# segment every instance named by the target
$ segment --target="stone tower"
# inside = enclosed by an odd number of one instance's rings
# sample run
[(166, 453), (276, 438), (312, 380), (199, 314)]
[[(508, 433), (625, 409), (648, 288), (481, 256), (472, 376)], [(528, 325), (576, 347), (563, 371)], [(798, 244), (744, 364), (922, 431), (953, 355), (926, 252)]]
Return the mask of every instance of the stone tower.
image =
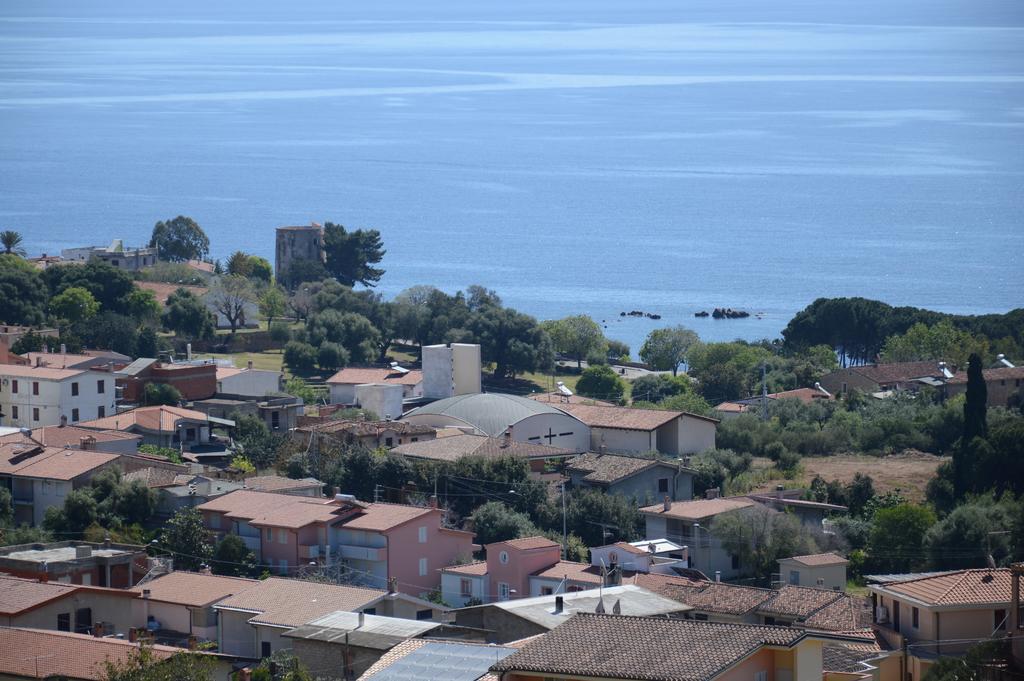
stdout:
[(317, 260), (322, 263), (326, 263), (326, 256), (323, 226), (315, 222), (308, 226), (288, 226), (276, 228), (275, 276), (279, 280), (283, 279), (292, 263), (303, 260)]

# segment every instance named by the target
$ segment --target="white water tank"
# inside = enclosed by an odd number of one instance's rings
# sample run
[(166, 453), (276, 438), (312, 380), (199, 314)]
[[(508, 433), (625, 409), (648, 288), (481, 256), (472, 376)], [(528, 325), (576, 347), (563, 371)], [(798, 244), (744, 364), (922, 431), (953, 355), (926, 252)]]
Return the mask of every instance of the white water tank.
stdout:
[(401, 418), (403, 411), (403, 386), (391, 384), (374, 384), (362, 384), (355, 386), (355, 403), (361, 408), (371, 412), (382, 420), (395, 420)]
[(481, 382), (482, 363), (480, 346), (476, 344), (456, 344), (449, 345), (432, 345), (423, 347), (422, 361), (423, 383), (423, 396), (432, 399), (442, 399), (459, 395), (480, 393), (482, 389)]

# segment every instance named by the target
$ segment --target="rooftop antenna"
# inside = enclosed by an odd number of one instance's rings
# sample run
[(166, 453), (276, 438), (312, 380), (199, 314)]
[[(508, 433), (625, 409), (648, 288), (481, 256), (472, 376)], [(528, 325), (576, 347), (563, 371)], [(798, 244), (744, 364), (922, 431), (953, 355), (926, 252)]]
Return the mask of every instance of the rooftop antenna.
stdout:
[(768, 421), (768, 398), (766, 376), (766, 362), (762, 362), (762, 415), (761, 413), (762, 420)]

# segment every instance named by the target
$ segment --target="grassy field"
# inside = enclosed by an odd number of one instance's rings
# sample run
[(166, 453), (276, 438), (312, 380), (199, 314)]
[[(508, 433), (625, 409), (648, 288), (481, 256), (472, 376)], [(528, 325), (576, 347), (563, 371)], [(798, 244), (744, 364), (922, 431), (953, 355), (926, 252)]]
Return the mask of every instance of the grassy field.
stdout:
[[(857, 472), (871, 476), (876, 492), (882, 493), (897, 489), (912, 502), (920, 503), (924, 500), (926, 487), (944, 458), (920, 452), (907, 452), (884, 457), (851, 454), (822, 457), (806, 457), (802, 459), (803, 475), (784, 483), (788, 486), (808, 486), (815, 476), (820, 475), (825, 481), (838, 480), (845, 483), (851, 482)], [(771, 468), (772, 463), (767, 459), (755, 458), (754, 468), (759, 470)], [(759, 487), (760, 491), (772, 490), (778, 481), (773, 479)]]

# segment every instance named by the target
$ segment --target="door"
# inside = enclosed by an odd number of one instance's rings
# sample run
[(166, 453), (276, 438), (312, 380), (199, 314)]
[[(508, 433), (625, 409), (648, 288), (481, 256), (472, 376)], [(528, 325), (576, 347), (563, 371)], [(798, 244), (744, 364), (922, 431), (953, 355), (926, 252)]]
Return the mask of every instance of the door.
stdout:
[(898, 633), (900, 632), (900, 604), (896, 601), (892, 601), (892, 616), (893, 630)]
[(75, 633), (90, 633), (92, 628), (92, 621), (91, 608), (80, 608), (75, 611)]

